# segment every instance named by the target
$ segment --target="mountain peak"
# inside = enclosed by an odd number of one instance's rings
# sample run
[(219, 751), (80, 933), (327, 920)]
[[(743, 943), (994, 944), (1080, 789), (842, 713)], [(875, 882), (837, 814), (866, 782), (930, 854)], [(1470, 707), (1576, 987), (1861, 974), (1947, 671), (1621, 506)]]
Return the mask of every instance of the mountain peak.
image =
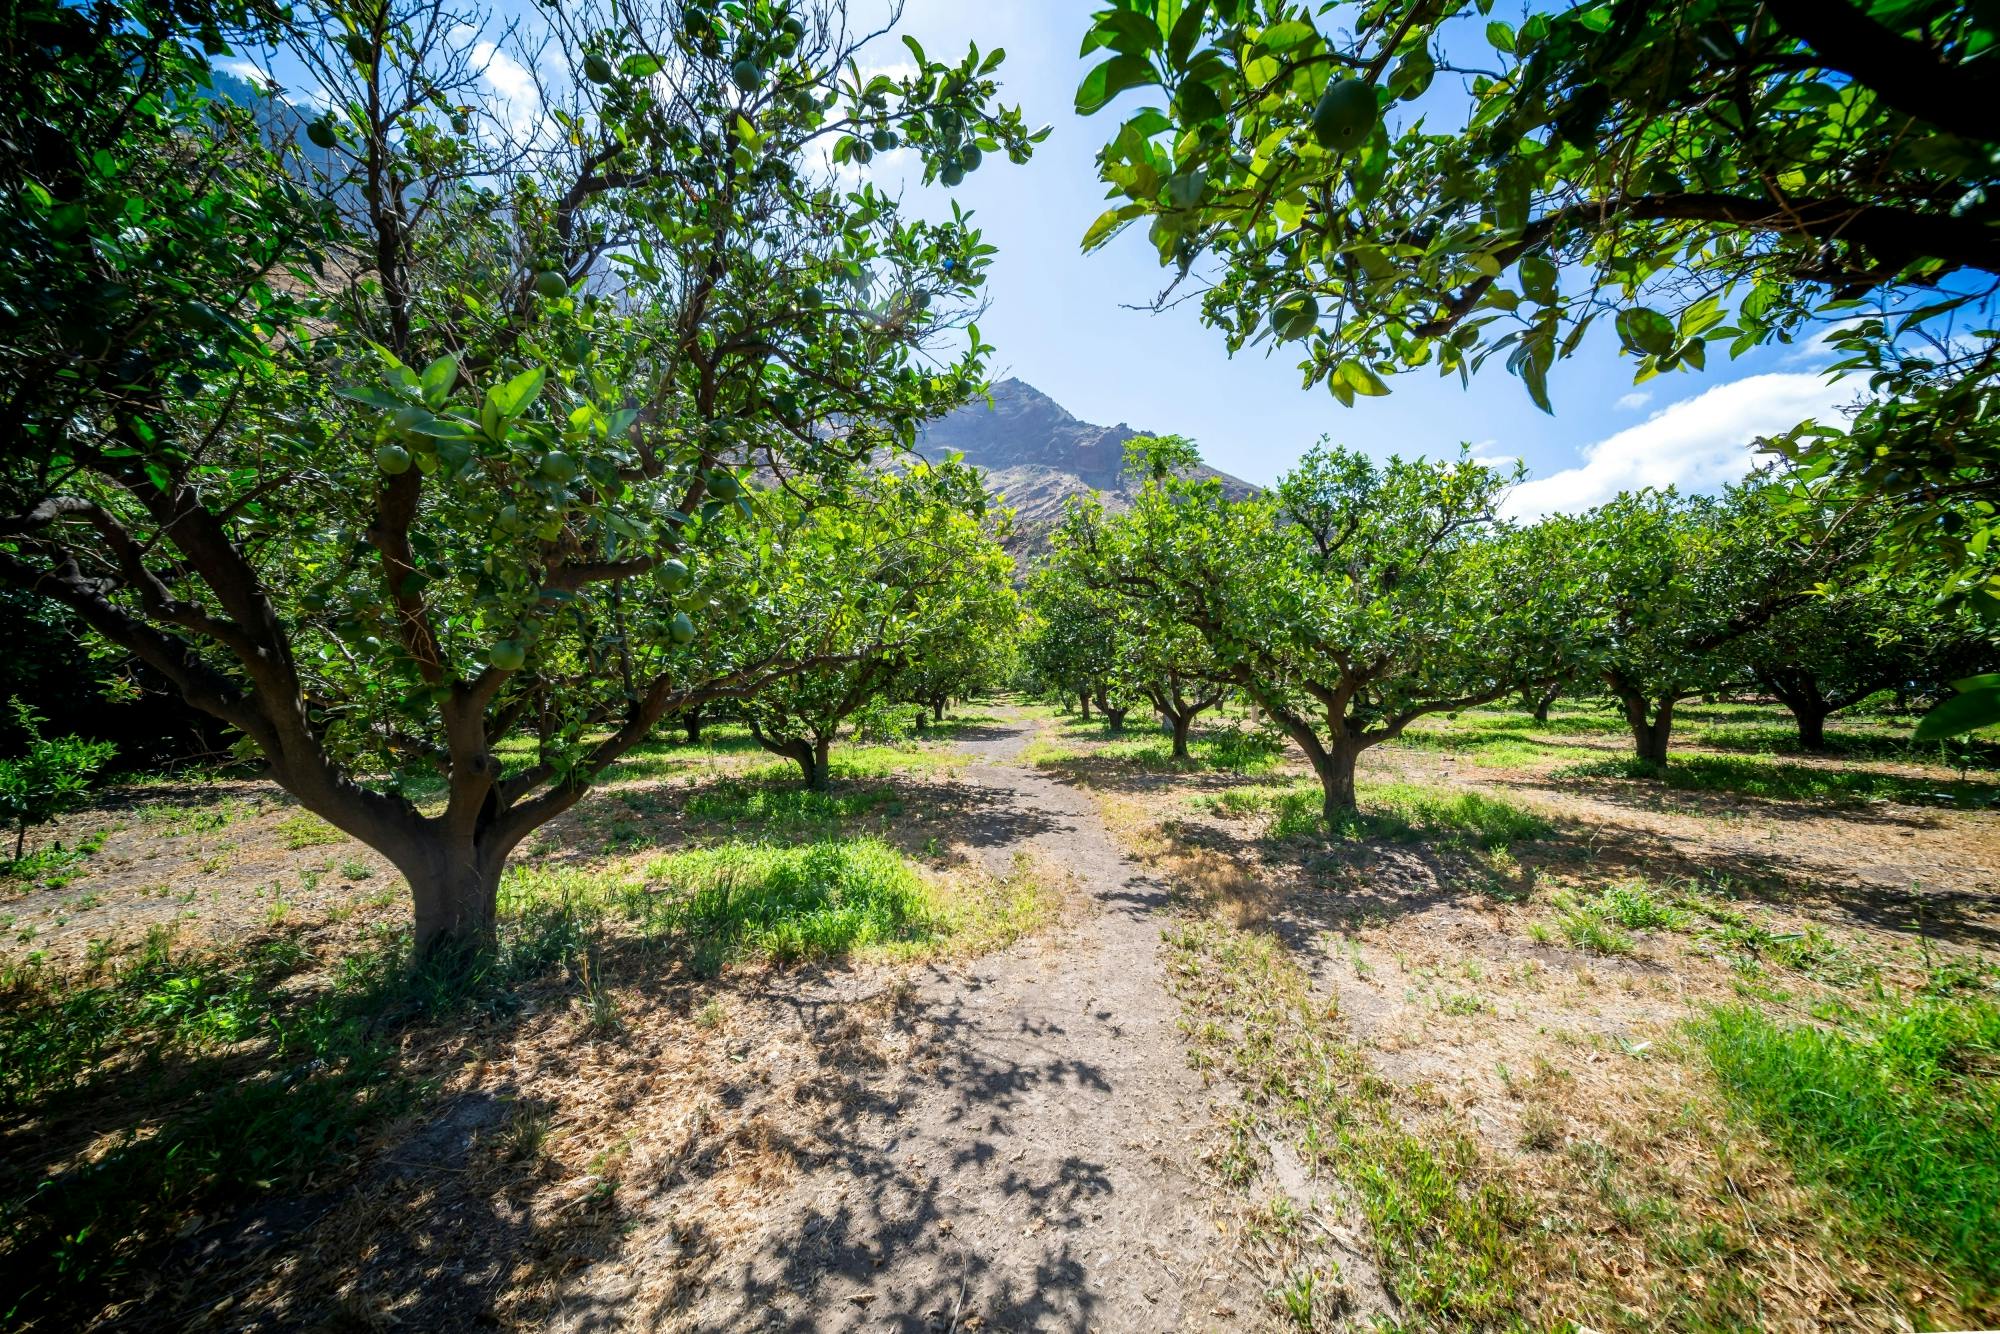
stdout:
[[(1125, 423), (1107, 427), (1081, 421), (1046, 394), (1025, 381), (1010, 377), (992, 385), (991, 404), (980, 398), (929, 424), (918, 436), (918, 452), (936, 457), (955, 451), (987, 474), (988, 486), (1016, 510), (1019, 548), (1040, 549), (1069, 497), (1097, 490), (1111, 508), (1122, 508), (1132, 494), (1123, 472), (1125, 442), (1144, 433)], [(1205, 469), (1203, 473), (1221, 477), (1230, 493), (1248, 495), (1253, 488), (1235, 477)]]

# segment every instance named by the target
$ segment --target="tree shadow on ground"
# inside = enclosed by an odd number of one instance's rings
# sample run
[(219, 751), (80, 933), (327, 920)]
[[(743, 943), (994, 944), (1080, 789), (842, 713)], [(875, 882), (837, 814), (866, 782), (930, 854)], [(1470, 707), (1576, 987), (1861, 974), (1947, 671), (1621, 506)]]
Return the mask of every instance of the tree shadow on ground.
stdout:
[[(1100, 1321), (1100, 1298), (1083, 1282), (1090, 1217), (1112, 1190), (1103, 1164), (1086, 1151), (1001, 1160), (999, 1146), (1026, 1102), (1080, 1088), (1115, 1094), (1106, 1072), (1089, 1062), (1039, 1055), (1026, 1031), (1019, 1052), (993, 1051), (966, 1007), (980, 989), (945, 961), (921, 967), (933, 981), (954, 976), (965, 998), (917, 1007), (856, 988), (880, 977), (838, 964), (701, 983), (659, 950), (630, 941), (604, 953), (606, 975), (638, 978), (627, 997), (629, 1012), (686, 1015), (719, 994), (762, 1005), (775, 1018), (749, 1042), (781, 1041), (798, 1077), (792, 1081), (750, 1064), (718, 1067), (707, 1093), (735, 1127), (756, 1127), (754, 1136), (718, 1129), (659, 1159), (656, 1177), (607, 1169), (566, 1183), (551, 1161), (506, 1158), (509, 1128), (533, 1107), (510, 1080), (448, 1095), (368, 1148), (338, 1180), (309, 1195), (274, 1196), (200, 1230), (145, 1265), (144, 1300), (115, 1325), (144, 1331), (209, 1327), (266, 1330), (402, 1327), (454, 1332), (520, 1322), (573, 1332), (661, 1327), (827, 1329), (847, 1322), (944, 1329), (974, 1313), (990, 1328), (1084, 1328)], [(942, 1172), (912, 1160), (898, 1125), (916, 1099), (943, 1091), (948, 1122), (970, 1129), (955, 1167), (975, 1169), (990, 1192), (1026, 1200), (1042, 1231), (1033, 1243), (982, 1234)], [(764, 1211), (764, 1228), (746, 1252), (716, 1228), (732, 1207), (709, 1197), (713, 1182), (751, 1152), (819, 1176), (840, 1189), (780, 1214), (753, 1196), (742, 1206)], [(921, 1066), (889, 1064), (868, 1049), (856, 1014), (880, 1015), (899, 1035), (920, 1029)], [(618, 1049), (618, 1085), (640, 1082), (653, 1056), (644, 1037), (592, 1038), (580, 1024), (567, 1040), (581, 1066), (584, 1046), (609, 1041)], [(505, 1052), (512, 1022), (491, 1027), (477, 1044), (483, 1056)], [(878, 1276), (893, 1263), (896, 1285), (881, 1293)], [(539, 1052), (544, 1066), (565, 1059), (560, 1046)], [(866, 1307), (849, 1299), (864, 1289), (879, 1293)]]

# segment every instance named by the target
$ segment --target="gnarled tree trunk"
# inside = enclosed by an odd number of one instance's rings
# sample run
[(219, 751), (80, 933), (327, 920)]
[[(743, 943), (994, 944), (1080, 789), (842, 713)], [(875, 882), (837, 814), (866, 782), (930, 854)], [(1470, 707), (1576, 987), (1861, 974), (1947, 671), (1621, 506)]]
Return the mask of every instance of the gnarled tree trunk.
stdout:
[(1635, 753), (1638, 760), (1647, 764), (1663, 765), (1667, 762), (1676, 699), (1668, 695), (1649, 701), (1643, 694), (1621, 694), (1620, 698), (1635, 745)]
[(1315, 772), (1321, 783), (1323, 796), (1322, 814), (1329, 827), (1338, 825), (1358, 810), (1355, 779), (1356, 764), (1360, 753), (1365, 747), (1359, 742), (1341, 737), (1313, 756)]

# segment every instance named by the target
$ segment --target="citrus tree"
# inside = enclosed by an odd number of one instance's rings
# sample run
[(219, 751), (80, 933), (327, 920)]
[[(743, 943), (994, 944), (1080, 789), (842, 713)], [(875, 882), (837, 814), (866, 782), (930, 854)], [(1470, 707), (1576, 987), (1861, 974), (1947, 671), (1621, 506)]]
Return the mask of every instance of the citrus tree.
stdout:
[(967, 644), (1006, 643), (1014, 632), (1019, 610), (1011, 585), (1013, 565), (989, 526), (984, 491), (976, 472), (957, 464), (916, 465), (864, 476), (832, 493), (772, 498), (766, 534), (760, 544), (759, 583), (771, 590), (759, 604), (753, 637), (774, 636), (772, 649), (795, 638), (802, 620), (818, 615), (812, 648), (820, 662), (761, 689), (738, 707), (761, 746), (796, 763), (807, 786), (823, 789), (830, 779), (830, 750), (843, 725), (870, 707), (896, 696), (907, 677), (936, 656), (948, 664), (966, 661)]
[(1742, 654), (1735, 650), (1782, 613), (1801, 607), (1813, 597), (1822, 570), (1839, 566), (1837, 558), (1820, 555), (1784, 526), (1785, 488), (1755, 480), (1718, 497), (1684, 496), (1670, 489), (1625, 493), (1586, 515), (1543, 520), (1547, 559), (1569, 565), (1570, 608), (1589, 631), (1576, 638), (1578, 672), (1600, 679), (1624, 712), (1639, 762), (1658, 765), (1667, 759), (1677, 705), (1689, 698), (1730, 689), (1751, 679)]
[(1324, 814), (1331, 822), (1355, 810), (1355, 763), (1365, 750), (1395, 737), (1420, 716), (1481, 704), (1565, 671), (1563, 652), (1575, 630), (1556, 563), (1536, 558), (1525, 535), (1505, 529), (1493, 511), (1510, 478), (1470, 459), (1374, 462), (1355, 452), (1321, 445), (1270, 492), (1241, 502), (1226, 499), (1217, 482), (1162, 478), (1146, 484), (1103, 568), (1109, 581), (1150, 603), (1149, 618), (1172, 619), (1201, 633), (1223, 678), (1247, 692), (1307, 755), (1322, 786)]
[(1795, 718), (1801, 747), (1815, 752), (1825, 749), (1825, 719), (1891, 688), (1903, 699), (1930, 699), (1945, 694), (1950, 684), (2000, 665), (1989, 635), (1982, 634), (1976, 619), (1961, 607), (1940, 604), (1934, 595), (1935, 576), (1929, 571), (1900, 576), (1880, 571), (1847, 576), (1783, 609), (1729, 650), (1754, 683), (1779, 700)]
[[(1897, 510), (1896, 545), (1950, 558), (1944, 590), (2000, 624), (1999, 341), (1994, 297), (2000, 280), (2000, 82), (1990, 57), (2000, 24), (1990, 7), (1947, 0), (1566, 0), (1516, 17), (1486, 0), (1210, 0), (1120, 0), (1093, 15), (1083, 45), (1102, 54), (1076, 93), (1086, 114), (1140, 88), (1098, 159), (1116, 201), (1084, 236), (1087, 249), (1140, 221), (1178, 287), (1197, 283), (1203, 314), (1234, 349), (1271, 339), (1296, 351), (1308, 384), (1323, 383), (1340, 401), (1387, 393), (1393, 373), (1429, 366), (1463, 378), (1496, 355), (1546, 410), (1548, 370), (1600, 324), (1612, 330), (1641, 379), (1815, 332), (1830, 337), (1840, 372), (1869, 388), (1856, 423), (1811, 422), (1768, 443)], [(2000, 720), (2000, 685), (1956, 707), (1957, 725)]]
[[(8, 237), (30, 254), (3, 267), (12, 322), (0, 347), (14, 399), (0, 489), (0, 578), (62, 604), (242, 735), (244, 745), (301, 804), (386, 855), (411, 884), (420, 950), (476, 944), (491, 932), (498, 878), (512, 850), (667, 715), (748, 693), (815, 660), (792, 640), (717, 643), (731, 624), (716, 572), (747, 569), (748, 473), (837, 475), (967, 394), (988, 350), (969, 327), (990, 252), (961, 216), (925, 223), (838, 168), (881, 135), (902, 134), (939, 179), (954, 179), (985, 144), (1025, 158), (1034, 136), (995, 102), (994, 55), (918, 62), (902, 75), (857, 81), (857, 44), (838, 4), (568, 9), (546, 30), (424, 0), (290, 10), (263, 30), (230, 26), (241, 14), (40, 5), (8, 11), (8, 136), (40, 148), (6, 158)], [(290, 101), (325, 109), (299, 129), (307, 144), (263, 137), (253, 115), (203, 97), (207, 61), (230, 41), (277, 46), (305, 79)], [(533, 118), (489, 95), (492, 36), (533, 44), (544, 99)], [(503, 763), (500, 744), (528, 737), (527, 758)], [(421, 808), (412, 794), (443, 781), (442, 799)]]
[(1064, 700), (1076, 699), (1083, 720), (1088, 723), (1094, 705), (1113, 731), (1121, 731), (1133, 699), (1126, 691), (1121, 671), (1131, 647), (1126, 625), (1120, 620), (1116, 596), (1076, 581), (1073, 569), (1044, 561), (1031, 572), (1024, 593), (1032, 615), (1022, 646), (1023, 656), (1039, 679)]
[(1118, 648), (1108, 674), (1121, 698), (1137, 697), (1149, 703), (1171, 730), (1173, 759), (1190, 760), (1189, 738), (1194, 721), (1228, 697), (1233, 688), (1199, 630), (1172, 615), (1171, 604), (1145, 596), (1146, 588), (1122, 583), (1113, 573), (1130, 560), (1131, 526), (1122, 516), (1108, 515), (1094, 496), (1073, 502), (1052, 537), (1052, 548), (1044, 563), (1049, 576), (1036, 588), (1045, 598), (1053, 588), (1082, 590), (1110, 621)]
[[(1382, 391), (1380, 375), (1423, 364), (1462, 374), (1497, 351), (1544, 406), (1546, 371), (1600, 317), (1611, 321), (1644, 375), (1702, 362), (1710, 344), (1737, 351), (1795, 333), (1835, 302), (1937, 290), (1960, 278), (1985, 293), (2000, 268), (2000, 200), (1987, 198), (2000, 131), (1989, 112), (1996, 79), (1982, 56), (2000, 30), (1982, 7), (1945, 0), (1642, 0), (1573, 0), (1507, 23), (1489, 0), (1376, 0), (1332, 5), (1291, 0), (1123, 0), (1093, 17), (1084, 44), (1104, 54), (1077, 91), (1078, 110), (1093, 113), (1127, 88), (1151, 89), (1163, 103), (1130, 111), (1099, 157), (1102, 176), (1122, 199), (1089, 232), (1087, 246), (1145, 218), (1163, 261), (1187, 271), (1202, 253), (1221, 262), (1202, 309), (1236, 347), (1263, 332), (1299, 342), (1308, 375), (1342, 397)], [(1424, 112), (1398, 107), (1435, 89)], [(1485, 41), (1467, 38), (1483, 15)]]

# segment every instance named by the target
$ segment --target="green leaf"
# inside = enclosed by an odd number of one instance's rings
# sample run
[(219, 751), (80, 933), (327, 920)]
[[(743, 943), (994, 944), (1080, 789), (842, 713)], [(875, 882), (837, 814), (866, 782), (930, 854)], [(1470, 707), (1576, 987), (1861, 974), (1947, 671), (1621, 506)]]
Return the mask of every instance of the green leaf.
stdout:
[(1358, 360), (1349, 359), (1341, 362), (1337, 370), (1338, 377), (1349, 385), (1357, 395), (1370, 396), (1384, 396), (1390, 393), (1389, 387), (1374, 371)]
[(1093, 222), (1082, 240), (1082, 250), (1088, 251), (1100, 246), (1119, 230), (1123, 225), (1148, 211), (1146, 205), (1139, 203), (1130, 203), (1106, 211)]
[(1628, 349), (1645, 355), (1662, 356), (1672, 350), (1676, 340), (1676, 329), (1672, 320), (1660, 313), (1645, 307), (1633, 307), (1619, 313), (1614, 324), (1620, 337)]
[(438, 358), (425, 367), (419, 376), (422, 394), (425, 404), (434, 410), (442, 406), (448, 397), (457, 375), (457, 361), (452, 355), (448, 354)]
[(1487, 23), (1486, 35), (1489, 42), (1495, 49), (1510, 54), (1515, 52), (1516, 45), (1514, 31), (1509, 24), (1498, 20)]
[(490, 389), (486, 400), (501, 417), (511, 418), (517, 416), (528, 407), (539, 393), (544, 381), (544, 371), (538, 367), (524, 372), (504, 384)]
[(1921, 741), (1937, 740), (1959, 735), (2000, 723), (2000, 687), (1988, 687), (1959, 694), (1937, 706), (1920, 721), (1914, 733), (1914, 739)]
[(406, 406), (404, 400), (377, 386), (337, 386), (334, 391), (338, 396), (363, 405), (387, 409), (396, 409)]
[(1095, 67), (1084, 77), (1076, 92), (1075, 107), (1078, 114), (1089, 115), (1101, 109), (1119, 93), (1130, 88), (1158, 83), (1157, 76), (1151, 64), (1140, 56), (1118, 55)]
[(1100, 15), (1086, 34), (1080, 55), (1088, 55), (1093, 49), (1105, 48), (1123, 54), (1142, 56), (1160, 43), (1161, 35), (1158, 25), (1150, 16), (1123, 9), (1107, 11)]

